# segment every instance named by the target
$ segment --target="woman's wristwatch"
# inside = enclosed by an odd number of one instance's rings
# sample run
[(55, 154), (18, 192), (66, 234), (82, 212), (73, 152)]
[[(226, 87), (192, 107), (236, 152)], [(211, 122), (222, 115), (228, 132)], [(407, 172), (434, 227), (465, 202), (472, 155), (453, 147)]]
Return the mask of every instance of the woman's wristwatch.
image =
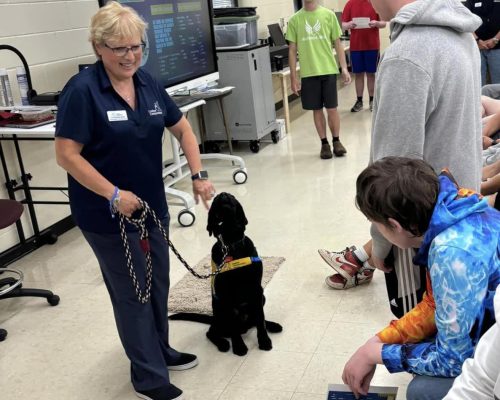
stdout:
[(202, 170), (197, 173), (191, 176), (192, 181), (194, 181), (198, 179), (203, 180), (207, 180), (208, 178), (208, 173), (206, 170)]
[(492, 38), (492, 39), (496, 46), (499, 42), (500, 40), (500, 39), (499, 39), (495, 37)]

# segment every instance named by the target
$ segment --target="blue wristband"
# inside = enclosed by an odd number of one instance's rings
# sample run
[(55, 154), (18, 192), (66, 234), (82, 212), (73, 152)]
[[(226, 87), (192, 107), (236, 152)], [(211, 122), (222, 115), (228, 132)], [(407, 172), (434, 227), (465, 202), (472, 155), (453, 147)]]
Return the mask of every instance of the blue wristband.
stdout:
[(114, 213), (115, 213), (114, 209), (114, 205), (117, 200), (119, 201), (119, 195), (120, 191), (118, 187), (115, 186), (113, 195), (110, 201), (109, 202), (109, 207), (112, 218), (114, 218)]

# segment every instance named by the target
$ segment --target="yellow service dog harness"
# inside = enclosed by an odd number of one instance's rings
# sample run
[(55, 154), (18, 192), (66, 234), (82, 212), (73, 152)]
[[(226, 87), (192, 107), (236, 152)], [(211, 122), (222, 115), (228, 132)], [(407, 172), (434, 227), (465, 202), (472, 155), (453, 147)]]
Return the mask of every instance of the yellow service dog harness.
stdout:
[[(227, 257), (223, 267), (219, 271), (219, 273), (222, 273), (234, 270), (243, 267), (251, 265), (252, 263), (261, 261), (261, 257), (246, 257), (234, 260), (229, 261), (230, 257)], [(211, 262), (212, 273), (215, 273), (218, 267), (219, 266), (212, 261)], [(211, 284), (213, 290), (214, 284), (214, 280), (216, 275), (211, 275)]]

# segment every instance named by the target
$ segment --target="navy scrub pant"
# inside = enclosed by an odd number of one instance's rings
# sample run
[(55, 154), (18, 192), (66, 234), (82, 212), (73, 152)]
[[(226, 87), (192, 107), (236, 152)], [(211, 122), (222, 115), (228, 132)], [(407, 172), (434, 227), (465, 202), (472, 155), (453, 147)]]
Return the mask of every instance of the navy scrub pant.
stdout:
[[(141, 304), (138, 300), (128, 270), (123, 246), (120, 234), (108, 234), (85, 232), (83, 234), (93, 250), (99, 263), (111, 300), (118, 332), (123, 346), (128, 357), (131, 362), (131, 377), (133, 385), (136, 390), (146, 390), (158, 388), (170, 384), (167, 365), (176, 361), (181, 355), (169, 346), (168, 335), (167, 303), (169, 288), (169, 255), (168, 246), (158, 228), (150, 228), (149, 237), (151, 250), (153, 273), (151, 296), (150, 301), (146, 304)], [(136, 275), (141, 287), (145, 288), (145, 257), (139, 245), (139, 235), (136, 231), (128, 234), (131, 253)], [(164, 225), (168, 233), (168, 219)]]

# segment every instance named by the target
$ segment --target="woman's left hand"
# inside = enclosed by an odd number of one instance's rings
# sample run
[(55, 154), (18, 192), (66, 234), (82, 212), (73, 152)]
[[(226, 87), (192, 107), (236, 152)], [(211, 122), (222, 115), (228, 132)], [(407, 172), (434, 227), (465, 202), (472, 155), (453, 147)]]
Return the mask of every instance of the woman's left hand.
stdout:
[(342, 377), (343, 382), (348, 385), (356, 397), (357, 398), (361, 395), (367, 395), (369, 390), (370, 383), (374, 375), (376, 367), (376, 363), (373, 362), (371, 353), (378, 347), (375, 343), (369, 341), (358, 349), (345, 365)]
[(215, 196), (216, 192), (214, 187), (210, 181), (208, 180), (197, 179), (193, 181), (193, 190), (194, 198), (196, 203), (198, 205), (200, 197), (204, 205), (207, 210), (209, 209), (209, 204), (208, 202), (212, 200)]

